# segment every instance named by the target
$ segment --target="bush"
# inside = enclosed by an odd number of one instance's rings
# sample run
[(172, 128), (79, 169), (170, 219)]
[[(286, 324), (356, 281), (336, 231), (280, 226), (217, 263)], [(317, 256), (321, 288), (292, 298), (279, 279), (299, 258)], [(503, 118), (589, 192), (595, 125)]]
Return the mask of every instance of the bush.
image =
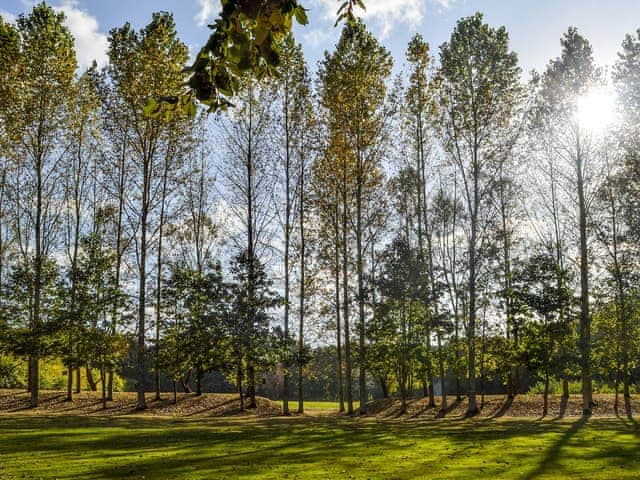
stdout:
[[(615, 394), (615, 387), (606, 383), (598, 382), (593, 382), (593, 393), (610, 394)], [(549, 393), (555, 395), (560, 395), (562, 392), (562, 383), (560, 379), (554, 379), (550, 379), (549, 386)], [(582, 394), (582, 385), (580, 381), (569, 381), (569, 394)], [(536, 394), (544, 394), (544, 382), (540, 381), (530, 387), (529, 393)], [(640, 386), (636, 385), (631, 385), (631, 393), (640, 393)], [(622, 384), (620, 384), (619, 388), (620, 394), (622, 391)]]
[[(559, 379), (551, 378), (549, 382), (549, 394), (554, 395), (558, 395), (562, 394), (562, 381)], [(569, 394), (580, 394), (582, 391), (581, 381), (569, 381)], [(539, 381), (531, 386), (528, 393), (537, 394), (544, 394), (544, 381)]]
[(26, 363), (8, 355), (0, 355), (0, 388), (26, 388), (26, 382), (27, 370)]
[[(8, 355), (0, 355), (0, 388), (26, 388), (28, 371), (27, 361)], [(60, 359), (52, 358), (40, 360), (40, 388), (47, 390), (66, 390), (67, 386), (67, 377), (68, 371)], [(120, 375), (115, 374), (113, 380), (113, 387), (114, 391), (124, 391), (125, 382)], [(88, 389), (88, 384), (86, 380), (86, 371), (83, 367), (81, 370), (81, 384), (83, 389)], [(98, 389), (101, 388), (99, 383), (100, 373), (97, 369), (93, 369), (92, 372), (94, 379), (98, 384)]]

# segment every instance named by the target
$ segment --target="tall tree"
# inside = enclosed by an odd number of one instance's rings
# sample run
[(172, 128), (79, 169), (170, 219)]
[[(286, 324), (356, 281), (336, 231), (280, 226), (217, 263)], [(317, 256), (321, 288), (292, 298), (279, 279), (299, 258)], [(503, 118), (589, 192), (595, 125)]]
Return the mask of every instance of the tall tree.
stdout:
[(589, 308), (589, 263), (588, 240), (588, 188), (593, 186), (588, 170), (596, 159), (596, 138), (583, 123), (579, 110), (579, 103), (601, 82), (601, 72), (594, 64), (592, 47), (588, 41), (578, 33), (575, 28), (570, 28), (561, 40), (562, 50), (561, 56), (550, 62), (542, 78), (536, 106), (536, 112), (539, 125), (548, 135), (548, 141), (554, 142), (556, 154), (572, 169), (574, 175), (572, 185), (577, 191), (577, 210), (576, 214), (579, 234), (578, 245), (580, 256), (580, 337), (579, 342), (584, 415), (590, 415), (593, 406), (591, 360), (591, 320)]
[[(304, 148), (308, 142), (308, 128), (309, 96), (310, 92), (309, 77), (301, 46), (296, 43), (291, 35), (284, 40), (279, 76), (276, 84), (279, 103), (277, 118), (282, 148), (278, 149), (280, 153), (282, 188), (280, 203), (280, 221), (282, 225), (284, 245), (283, 257), (284, 277), (284, 337), (286, 349), (285, 356), (283, 392), (283, 414), (289, 414), (289, 393), (290, 371), (293, 364), (294, 353), (289, 351), (291, 299), (291, 293), (294, 235), (298, 218), (302, 213), (305, 192), (303, 190), (307, 150)], [(303, 409), (302, 398), (299, 394), (299, 410)], [(304, 228), (304, 218), (299, 218), (300, 225)], [(299, 331), (300, 342), (303, 332)], [(297, 241), (304, 241), (303, 237)]]
[(220, 125), (225, 144), (225, 156), (220, 167), (221, 179), (226, 191), (227, 205), (238, 226), (232, 232), (234, 245), (239, 253), (237, 257), (248, 297), (243, 304), (243, 312), (247, 317), (242, 324), (248, 338), (256, 340), (242, 345), (249, 350), (238, 353), (238, 358), (243, 358), (246, 365), (248, 408), (256, 408), (255, 360), (259, 359), (257, 339), (262, 331), (260, 316), (267, 313), (255, 311), (257, 299), (256, 283), (258, 272), (254, 270), (259, 265), (263, 269), (263, 259), (271, 249), (267, 239), (273, 234), (272, 225), (275, 216), (273, 209), (274, 166), (270, 150), (269, 136), (272, 132), (272, 113), (269, 105), (274, 96), (265, 86), (252, 79), (247, 78), (234, 115), (230, 118), (221, 120)]
[(495, 177), (495, 155), (499, 146), (499, 134), (508, 126), (519, 96), (519, 70), (516, 54), (509, 50), (509, 37), (504, 27), (493, 28), (483, 22), (483, 15), (479, 13), (459, 20), (449, 41), (440, 47), (440, 67), (437, 73), (437, 105), (440, 114), (438, 132), (445, 150), (456, 166), (462, 181), (462, 188), (468, 222), (467, 226), (468, 258), (468, 322), (467, 327), (469, 416), (477, 413), (476, 391), (475, 340), (478, 292), (477, 286), (482, 228), (481, 222), (487, 208), (487, 195)]
[[(72, 390), (73, 370), (81, 368), (79, 351), (77, 352), (75, 343), (79, 340), (78, 335), (79, 325), (82, 320), (78, 302), (75, 298), (75, 291), (78, 286), (79, 260), (81, 239), (94, 229), (90, 222), (96, 218), (91, 214), (97, 210), (100, 199), (95, 194), (92, 199), (91, 192), (96, 193), (98, 179), (95, 175), (95, 167), (97, 160), (99, 133), (99, 119), (98, 115), (99, 99), (97, 91), (97, 72), (95, 66), (86, 71), (75, 84), (74, 102), (70, 108), (70, 120), (68, 133), (69, 145), (69, 153), (64, 160), (64, 170), (68, 173), (64, 177), (64, 191), (66, 208), (64, 213), (65, 235), (65, 251), (70, 270), (70, 294), (68, 298), (68, 342), (66, 356), (67, 370), (67, 400), (72, 400)], [(87, 362), (87, 378), (92, 380), (90, 367)], [(90, 382), (93, 388), (96, 383)]]
[(12, 198), (14, 203), (15, 225), (24, 259), (33, 265), (33, 283), (30, 319), (30, 327), (34, 347), (29, 356), (29, 389), (31, 393), (30, 406), (37, 407), (39, 399), (39, 349), (36, 342), (43, 334), (41, 312), (43, 262), (52, 252), (58, 231), (60, 211), (60, 195), (59, 180), (62, 173), (62, 160), (68, 152), (64, 140), (68, 118), (67, 114), (72, 97), (74, 75), (77, 66), (72, 36), (64, 24), (65, 16), (42, 3), (33, 7), (31, 14), (19, 16), (16, 24), (17, 38), (10, 29), (2, 28), (7, 34), (3, 36), (1, 57), (15, 60), (14, 66), (4, 65), (2, 74), (7, 82), (3, 90), (14, 92), (11, 109), (3, 109), (3, 124), (10, 130), (13, 142), (16, 166), (13, 176)]
[[(619, 174), (611, 162), (607, 162), (609, 173), (604, 191), (612, 193), (604, 196), (609, 200), (610, 226), (610, 239), (615, 241), (617, 226), (622, 230), (626, 227), (626, 235), (618, 240), (609, 251), (615, 258), (618, 248), (618, 243), (623, 243), (633, 248), (640, 239), (640, 225), (637, 208), (640, 195), (639, 181), (640, 177), (640, 144), (638, 137), (640, 98), (640, 85), (638, 81), (640, 73), (640, 30), (633, 35), (626, 35), (613, 74), (621, 115), (617, 139), (624, 158), (622, 170)], [(624, 397), (627, 414), (631, 415), (628, 393), (628, 385), (630, 381), (629, 354), (628, 315), (626, 301), (623, 309), (620, 302), (618, 306), (624, 320), (622, 327), (624, 337), (622, 361), (622, 370)], [(619, 262), (614, 262), (614, 272), (618, 272), (617, 278), (618, 298), (623, 299), (625, 295)]]
[[(366, 257), (366, 234), (368, 227), (367, 207), (381, 185), (382, 174), (381, 161), (385, 146), (385, 129), (389, 117), (386, 102), (386, 80), (391, 73), (392, 61), (390, 54), (359, 21), (353, 24), (345, 26), (335, 51), (331, 54), (326, 54), (321, 66), (322, 104), (330, 113), (330, 135), (335, 136), (335, 145), (339, 145), (338, 157), (341, 161), (343, 182), (351, 184), (341, 186), (343, 197), (343, 213), (348, 213), (348, 197), (352, 195), (352, 220), (354, 224), (355, 256), (355, 266), (357, 282), (359, 378), (360, 413), (366, 413), (367, 394), (366, 383), (366, 298), (365, 279)], [(343, 249), (346, 249), (346, 226), (343, 219)], [(346, 331), (348, 314), (345, 308), (344, 318)], [(347, 260), (343, 257), (343, 270)], [(351, 381), (347, 371), (347, 383)], [(350, 362), (347, 357), (347, 370)], [(343, 298), (343, 306), (347, 304)]]
[(131, 147), (129, 151), (128, 166), (135, 172), (129, 187), (132, 194), (125, 207), (131, 230), (135, 235), (138, 286), (136, 366), (137, 370), (137, 408), (146, 409), (145, 390), (145, 380), (147, 371), (146, 354), (147, 274), (150, 258), (149, 250), (154, 230), (154, 214), (158, 208), (163, 184), (163, 165), (174, 160), (175, 151), (172, 142), (181, 119), (165, 117), (151, 118), (145, 112), (146, 99), (179, 91), (185, 79), (183, 69), (188, 57), (187, 46), (178, 39), (173, 18), (169, 13), (154, 13), (150, 23), (138, 33), (128, 23), (111, 31), (109, 39), (109, 78), (126, 111), (121, 120), (126, 122)]

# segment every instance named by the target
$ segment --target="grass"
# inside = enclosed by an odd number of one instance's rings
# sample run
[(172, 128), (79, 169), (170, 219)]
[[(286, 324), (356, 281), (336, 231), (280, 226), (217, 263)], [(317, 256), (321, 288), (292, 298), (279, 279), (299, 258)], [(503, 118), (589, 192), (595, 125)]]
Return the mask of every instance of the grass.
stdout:
[(631, 479), (640, 477), (640, 430), (636, 424), (616, 418), (571, 419), (538, 421), (533, 419), (413, 420), (396, 421), (325, 416), (278, 418), (249, 418), (181, 419), (128, 416), (117, 417), (16, 414), (0, 414), (0, 479), (7, 479), (187, 479), (403, 479), (426, 478), (453, 479)]

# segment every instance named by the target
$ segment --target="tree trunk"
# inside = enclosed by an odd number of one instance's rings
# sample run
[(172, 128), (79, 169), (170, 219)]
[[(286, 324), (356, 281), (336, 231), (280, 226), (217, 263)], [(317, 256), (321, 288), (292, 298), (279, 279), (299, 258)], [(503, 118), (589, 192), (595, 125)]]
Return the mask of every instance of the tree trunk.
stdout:
[(190, 379), (190, 372), (189, 374), (189, 378), (185, 380), (185, 378), (184, 377), (180, 377), (180, 383), (183, 389), (184, 393), (188, 394), (191, 393), (191, 390), (189, 386), (188, 382)]
[(88, 363), (85, 367), (87, 383), (88, 383), (89, 387), (92, 392), (96, 392), (97, 390), (97, 384), (94, 379), (93, 376), (90, 365)]
[(359, 337), (359, 413), (362, 415), (366, 414), (367, 410), (366, 366), (365, 332), (365, 308), (364, 271), (364, 258), (362, 240), (363, 235), (362, 224), (362, 188), (363, 180), (361, 176), (358, 180), (356, 200), (356, 242), (358, 297)]
[(102, 406), (103, 410), (107, 410), (107, 406), (106, 383), (106, 372), (105, 368), (104, 359), (101, 363), (100, 373), (101, 385), (101, 394)]
[(147, 251), (148, 217), (150, 212), (151, 194), (152, 162), (152, 153), (145, 150), (143, 162), (143, 173), (142, 196), (140, 206), (140, 231), (139, 276), (138, 307), (137, 352), (136, 365), (137, 381), (136, 385), (137, 397), (137, 410), (143, 410), (147, 409), (147, 405), (145, 397), (145, 383), (147, 374), (146, 353), (146, 311)]
[(255, 367), (250, 363), (247, 367), (247, 395), (249, 399), (249, 404), (247, 405), (247, 409), (257, 409), (256, 394)]
[(289, 345), (289, 315), (290, 305), (289, 301), (290, 291), (290, 272), (289, 268), (291, 223), (291, 201), (290, 142), (288, 96), (289, 91), (287, 82), (285, 80), (284, 113), (285, 143), (285, 213), (284, 260), (284, 339), (286, 348), (285, 357), (287, 362), (284, 366), (283, 387), (282, 398), (283, 406), (282, 411), (283, 415), (289, 415), (289, 372), (290, 364), (289, 360), (290, 356)]
[(545, 368), (544, 395), (543, 398), (543, 411), (542, 416), (545, 417), (548, 415), (548, 407), (549, 385), (549, 369), (547, 365)]
[(444, 415), (447, 410), (447, 403), (446, 380), (445, 375), (446, 375), (444, 363), (444, 354), (442, 346), (442, 335), (440, 331), (438, 331), (437, 338), (438, 356), (438, 360), (439, 372), (441, 384), (441, 401), (440, 412)]
[(202, 389), (202, 384), (203, 372), (201, 367), (197, 367), (196, 372), (196, 396), (201, 396), (203, 392)]
[(583, 405), (583, 416), (590, 416), (592, 412), (593, 401), (592, 397), (591, 352), (591, 321), (589, 309), (588, 258), (587, 233), (587, 220), (586, 203), (584, 190), (583, 165), (579, 133), (577, 139), (577, 156), (576, 160), (579, 215), (580, 251), (580, 338), (581, 370)]
[(431, 347), (430, 330), (427, 333), (427, 369), (428, 395), (429, 398), (428, 403), (428, 408), (435, 408), (436, 405), (435, 400), (434, 384), (433, 375), (433, 370), (431, 358)]
[(350, 337), (348, 277), (348, 247), (347, 242), (348, 236), (348, 215), (347, 192), (347, 175), (346, 158), (343, 162), (343, 179), (342, 202), (343, 206), (342, 217), (342, 264), (343, 282), (342, 280), (343, 296), (342, 300), (343, 306), (344, 336), (345, 336), (345, 365), (347, 412), (350, 416), (354, 413), (353, 406), (352, 371)]
[(381, 376), (379, 376), (378, 380), (381, 388), (383, 397), (384, 399), (388, 399), (389, 398), (389, 394), (387, 382), (385, 378)]
[(340, 258), (338, 215), (338, 210), (336, 207), (335, 241), (334, 275), (335, 295), (336, 329), (337, 366), (338, 393), (339, 407), (339, 412), (342, 413), (345, 411), (344, 398), (343, 365), (342, 353), (341, 326), (340, 283), (340, 269), (339, 256)]
[(304, 364), (302, 360), (304, 352), (304, 326), (305, 310), (306, 254), (305, 217), (305, 169), (304, 152), (300, 158), (299, 189), (299, 223), (300, 245), (300, 267), (299, 272), (300, 276), (299, 307), (298, 355), (299, 362), (298, 371), (298, 414), (304, 413)]
[(244, 397), (243, 395), (242, 384), (243, 375), (241, 363), (237, 365), (236, 374), (236, 382), (237, 392), (239, 395), (240, 404), (240, 408), (243, 412), (245, 410)]
[(161, 367), (160, 352), (160, 338), (161, 314), (162, 292), (163, 242), (167, 189), (169, 170), (169, 152), (164, 163), (159, 223), (158, 232), (158, 246), (156, 272), (156, 308), (154, 353), (155, 355), (154, 362), (155, 400), (157, 401), (161, 400), (160, 371)]
[(76, 367), (78, 368), (75, 368), (75, 385), (76, 385), (75, 389), (75, 393), (78, 394), (80, 393), (82, 388), (81, 377), (81, 371), (80, 367)]
[(71, 402), (73, 399), (73, 368), (70, 364), (67, 369), (67, 395), (66, 400)]
[[(125, 195), (125, 185), (126, 171), (125, 167), (126, 153), (127, 134), (125, 133), (122, 153), (119, 164), (118, 201), (118, 211), (116, 227), (116, 242), (115, 240), (116, 258), (114, 285), (116, 289), (120, 289), (120, 285), (121, 267), (123, 254), (122, 239), (122, 229)], [(108, 370), (107, 400), (113, 401), (113, 382), (114, 372), (111, 365)], [(118, 306), (113, 308), (111, 332), (113, 336), (117, 333)]]

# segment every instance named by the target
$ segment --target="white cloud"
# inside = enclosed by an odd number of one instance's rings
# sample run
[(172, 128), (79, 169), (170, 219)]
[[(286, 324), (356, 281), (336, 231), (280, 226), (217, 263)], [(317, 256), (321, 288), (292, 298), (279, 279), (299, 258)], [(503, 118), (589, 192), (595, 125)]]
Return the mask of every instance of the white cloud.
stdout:
[(200, 27), (212, 22), (214, 14), (216, 14), (220, 8), (220, 4), (219, 0), (196, 0), (199, 5), (199, 10), (194, 19)]
[[(371, 20), (374, 24), (380, 28), (380, 37), (384, 38), (389, 35), (396, 25), (401, 24), (413, 28), (419, 25), (424, 16), (425, 4), (425, 0), (365, 0), (366, 10), (357, 9), (356, 14), (366, 20)], [(316, 0), (323, 7), (328, 18), (335, 18), (337, 10), (341, 4), (334, 0)]]
[(53, 8), (64, 13), (66, 18), (65, 23), (74, 37), (78, 62), (80, 69), (84, 69), (90, 66), (94, 59), (100, 67), (104, 65), (108, 62), (107, 53), (107, 36), (103, 33), (99, 31), (99, 24), (96, 18), (78, 7), (77, 0), (63, 0), (61, 6)]
[[(447, 8), (456, 0), (364, 0), (366, 10), (357, 9), (356, 14), (366, 20), (370, 20), (374, 25), (380, 28), (380, 38), (386, 38), (396, 26), (403, 25), (411, 28), (415, 28), (420, 25), (424, 17), (427, 3), (432, 3), (443, 8)], [(341, 3), (335, 0), (315, 0), (316, 5), (319, 5), (324, 11), (326, 18), (335, 19), (336, 13)]]
[(11, 23), (15, 23), (17, 16), (13, 14), (2, 9), (0, 9), (0, 17), (2, 17), (3, 21), (6, 22)]
[(325, 47), (330, 44), (332, 40), (336, 40), (339, 33), (339, 29), (324, 29), (316, 28), (303, 33), (304, 44), (310, 46), (314, 48)]

